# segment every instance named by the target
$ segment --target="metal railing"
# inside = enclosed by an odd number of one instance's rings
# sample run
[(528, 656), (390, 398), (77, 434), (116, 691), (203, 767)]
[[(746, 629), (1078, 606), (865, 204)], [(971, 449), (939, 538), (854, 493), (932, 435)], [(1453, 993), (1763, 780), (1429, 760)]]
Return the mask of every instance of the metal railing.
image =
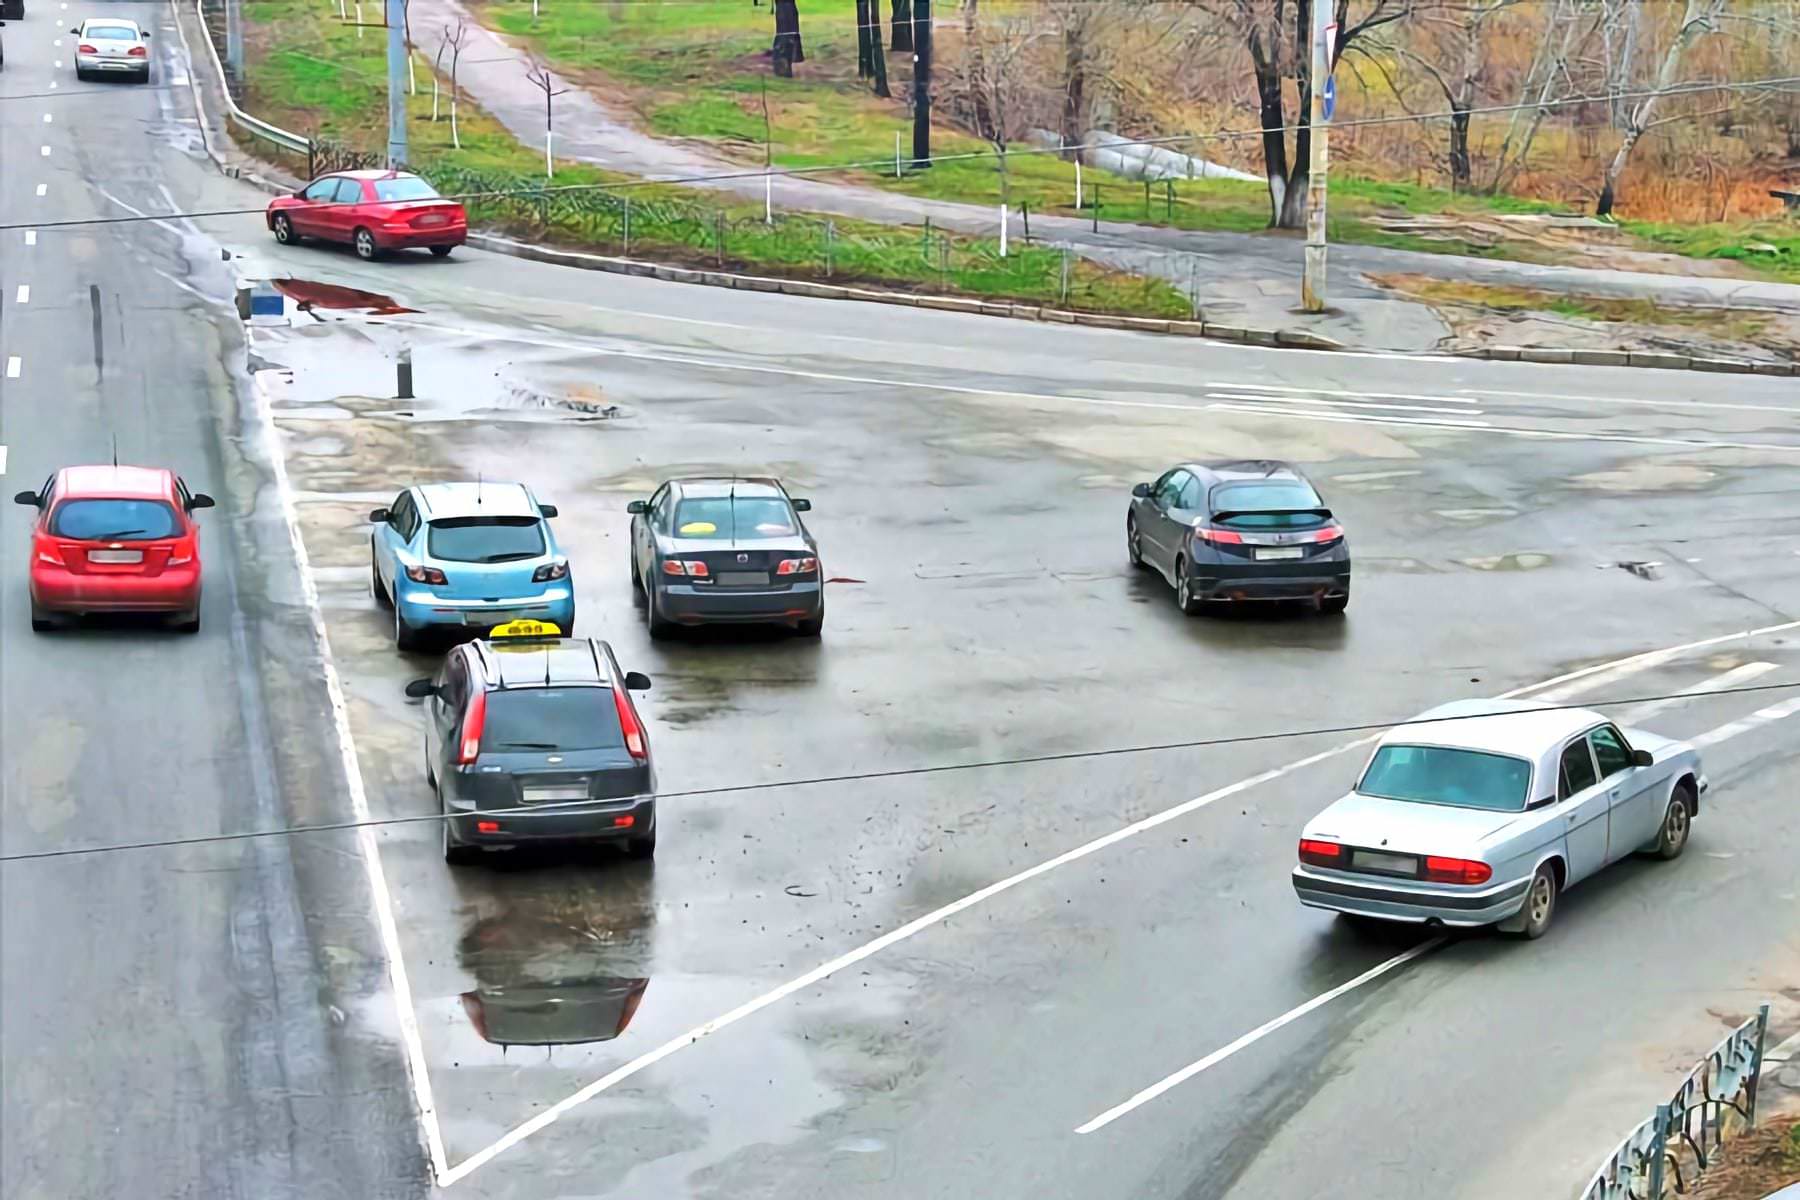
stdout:
[(1670, 1099), (1622, 1141), (1588, 1183), (1580, 1200), (1660, 1200), (1669, 1195), (1687, 1195), (1718, 1154), (1733, 1116), (1744, 1128), (1754, 1124), (1769, 1006), (1763, 1004), (1756, 1015), (1738, 1026), (1689, 1072)]
[(252, 135), (298, 155), (310, 157), (311, 147), (310, 139), (264, 121), (242, 110), (231, 95), (230, 84), (212, 37), (204, 9), (204, 0), (195, 0), (194, 7), (201, 29), (206, 35), (204, 39), (209, 58), (221, 87), (228, 118)]

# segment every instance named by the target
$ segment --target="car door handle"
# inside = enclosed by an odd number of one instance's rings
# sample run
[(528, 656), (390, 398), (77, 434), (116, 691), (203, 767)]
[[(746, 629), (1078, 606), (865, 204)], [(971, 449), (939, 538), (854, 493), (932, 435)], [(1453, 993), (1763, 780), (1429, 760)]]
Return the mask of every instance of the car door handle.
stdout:
[(1579, 814), (1573, 813), (1568, 815), (1567, 820), (1567, 824), (1575, 824), (1579, 818)]
[(1609, 795), (1611, 799), (1616, 800), (1619, 798), (1622, 793), (1622, 789), (1615, 788), (1609, 791)]

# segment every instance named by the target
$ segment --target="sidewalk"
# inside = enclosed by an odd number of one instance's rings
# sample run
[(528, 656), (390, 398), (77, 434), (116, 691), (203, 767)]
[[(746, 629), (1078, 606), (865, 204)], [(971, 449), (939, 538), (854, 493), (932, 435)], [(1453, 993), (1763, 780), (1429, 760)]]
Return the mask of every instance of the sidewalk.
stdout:
[[(1313, 330), (1349, 344), (1412, 351), (1433, 349), (1451, 330), (1431, 308), (1373, 287), (1363, 272), (1412, 273), (1450, 280), (1653, 301), (1660, 304), (1769, 308), (1800, 314), (1800, 285), (1538, 265), (1363, 246), (1333, 246), (1329, 294), (1335, 311), (1317, 316), (1298, 312), (1302, 251), (1300, 240), (1288, 236), (1192, 231), (1110, 222), (1042, 215), (1032, 219), (1033, 238), (1071, 245), (1095, 262), (1165, 278), (1184, 289), (1197, 277), (1206, 319), (1223, 323)], [(932, 224), (959, 232), (993, 236), (997, 213), (986, 206), (914, 198), (872, 188), (801, 176), (763, 177), (700, 146), (657, 139), (641, 132), (592, 93), (559, 76), (559, 86), (570, 89), (556, 100), (556, 155), (651, 179), (685, 179), (689, 185), (760, 203), (767, 187), (776, 207), (890, 224)], [(458, 80), (472, 97), (527, 146), (544, 146), (543, 93), (526, 80), (529, 54), (477, 22), (458, 0), (410, 0), (414, 28), (421, 36), (462, 19), (472, 30)], [(694, 178), (730, 174), (738, 178), (707, 180)]]

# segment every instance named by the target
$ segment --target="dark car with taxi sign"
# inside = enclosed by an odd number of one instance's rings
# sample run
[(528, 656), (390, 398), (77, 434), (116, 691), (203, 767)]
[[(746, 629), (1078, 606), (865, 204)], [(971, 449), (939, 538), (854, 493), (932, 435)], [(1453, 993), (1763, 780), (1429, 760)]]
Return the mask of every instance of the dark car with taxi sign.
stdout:
[(557, 625), (520, 620), (494, 629), (489, 637), (452, 647), (435, 677), (410, 681), (405, 694), (426, 701), (425, 772), (440, 802), (444, 858), (452, 864), (471, 863), (485, 852), (544, 842), (614, 842), (634, 857), (651, 858), (656, 847), (655, 772), (648, 732), (630, 693), (651, 687), (647, 676), (622, 670), (611, 647), (601, 640), (563, 637)]

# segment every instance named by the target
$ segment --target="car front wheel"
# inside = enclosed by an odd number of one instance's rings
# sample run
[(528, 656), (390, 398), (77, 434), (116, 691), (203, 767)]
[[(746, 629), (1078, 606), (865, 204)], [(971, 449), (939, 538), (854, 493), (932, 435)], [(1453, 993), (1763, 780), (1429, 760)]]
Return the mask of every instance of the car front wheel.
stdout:
[(1131, 565), (1135, 568), (1141, 568), (1145, 565), (1142, 554), (1141, 535), (1134, 517), (1128, 517), (1127, 526), (1127, 538), (1128, 558)]
[(1667, 861), (1681, 856), (1690, 837), (1692, 816), (1694, 809), (1692, 793), (1687, 784), (1683, 783), (1676, 788), (1671, 797), (1654, 849), (1655, 855)]
[(278, 214), (274, 219), (272, 228), (275, 239), (279, 244), (286, 245), (298, 244), (300, 240), (292, 225), (290, 218), (284, 214)]

